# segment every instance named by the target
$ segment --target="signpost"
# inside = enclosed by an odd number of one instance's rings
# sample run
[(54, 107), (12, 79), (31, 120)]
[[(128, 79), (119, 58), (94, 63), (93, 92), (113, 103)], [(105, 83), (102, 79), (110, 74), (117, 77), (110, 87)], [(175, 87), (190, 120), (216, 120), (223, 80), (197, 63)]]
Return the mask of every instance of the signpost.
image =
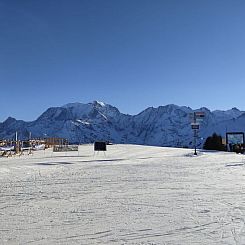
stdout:
[(194, 155), (197, 155), (196, 146), (196, 142), (198, 130), (200, 129), (200, 124), (204, 118), (205, 117), (205, 113), (201, 111), (197, 112), (193, 112), (195, 113), (191, 114), (192, 121), (193, 120), (191, 124), (191, 127), (194, 133), (193, 137), (194, 141)]

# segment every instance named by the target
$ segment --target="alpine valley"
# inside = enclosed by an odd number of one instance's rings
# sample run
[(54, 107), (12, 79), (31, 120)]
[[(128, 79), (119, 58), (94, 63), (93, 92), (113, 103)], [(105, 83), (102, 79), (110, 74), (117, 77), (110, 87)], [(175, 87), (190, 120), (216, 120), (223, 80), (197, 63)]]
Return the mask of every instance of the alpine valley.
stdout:
[(245, 112), (235, 108), (225, 111), (218, 110), (212, 111), (206, 108), (202, 108), (194, 110), (189, 107), (173, 105), (160, 106), (157, 108), (150, 107), (136, 115), (127, 115), (120, 112), (117, 108), (105, 103), (96, 101), (87, 104), (77, 103), (73, 103), (67, 104), (61, 107), (52, 107), (48, 109), (38, 118), (35, 121), (27, 122), (9, 117), (9, 118), (0, 124), (0, 139), (13, 139), (17, 130), (20, 139), (27, 139), (31, 131), (32, 138), (42, 137), (58, 137), (67, 138), (70, 143), (90, 143), (101, 140), (115, 143), (138, 144), (160, 146), (187, 147), (192, 147), (193, 142), (193, 131), (191, 128), (191, 115), (195, 111), (202, 111), (206, 114), (200, 125), (200, 129), (198, 133), (198, 145), (201, 146), (206, 138), (216, 132), (224, 137), (226, 132), (245, 131)]

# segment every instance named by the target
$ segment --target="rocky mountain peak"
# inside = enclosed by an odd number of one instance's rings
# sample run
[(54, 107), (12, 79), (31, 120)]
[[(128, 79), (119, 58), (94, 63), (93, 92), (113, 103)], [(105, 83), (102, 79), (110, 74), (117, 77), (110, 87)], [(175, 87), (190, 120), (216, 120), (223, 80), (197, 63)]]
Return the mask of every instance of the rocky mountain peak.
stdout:
[(199, 143), (202, 144), (201, 138), (205, 138), (209, 136), (214, 132), (218, 133), (224, 136), (227, 129), (232, 129), (233, 131), (237, 129), (245, 131), (245, 118), (243, 112), (235, 108), (225, 111), (216, 111), (212, 112), (208, 109), (203, 107), (198, 110), (193, 110), (189, 107), (183, 106), (179, 106), (172, 104), (155, 108), (151, 107), (134, 116), (122, 114), (117, 108), (99, 101), (94, 101), (87, 104), (77, 103), (70, 103), (60, 107), (52, 107), (46, 110), (37, 120), (30, 122), (19, 121), (10, 117), (2, 123), (0, 123), (0, 138), (12, 138), (16, 130), (24, 136), (31, 132), (33, 137), (41, 137), (45, 134), (51, 137), (59, 137), (68, 138), (71, 143), (90, 143), (96, 140), (108, 140), (117, 143), (121, 143), (142, 144), (164, 146), (177, 146), (192, 147), (193, 135), (190, 124), (190, 114), (196, 111), (205, 111), (205, 117), (200, 127), (199, 135), (200, 137)]

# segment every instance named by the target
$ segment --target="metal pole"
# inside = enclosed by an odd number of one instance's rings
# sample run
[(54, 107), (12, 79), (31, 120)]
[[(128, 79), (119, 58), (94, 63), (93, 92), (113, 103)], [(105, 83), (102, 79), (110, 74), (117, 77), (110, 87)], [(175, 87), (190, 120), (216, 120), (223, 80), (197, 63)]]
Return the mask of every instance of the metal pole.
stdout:
[(194, 155), (197, 155), (196, 146), (196, 140), (197, 132), (198, 131), (194, 130), (194, 140), (195, 148)]
[[(197, 155), (196, 146), (196, 139), (197, 131), (198, 130), (194, 129), (194, 149), (195, 147), (194, 155)], [(194, 111), (194, 124), (196, 124), (196, 114)]]

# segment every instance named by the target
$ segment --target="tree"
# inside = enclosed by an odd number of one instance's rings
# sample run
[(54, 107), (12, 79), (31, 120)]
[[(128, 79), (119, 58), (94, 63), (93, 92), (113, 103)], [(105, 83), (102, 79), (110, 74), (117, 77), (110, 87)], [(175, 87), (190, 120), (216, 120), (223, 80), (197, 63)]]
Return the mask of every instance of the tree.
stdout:
[(203, 149), (209, 150), (213, 150), (224, 151), (225, 149), (225, 145), (222, 144), (222, 138), (221, 136), (216, 134), (215, 132), (213, 135), (207, 138), (204, 144)]

